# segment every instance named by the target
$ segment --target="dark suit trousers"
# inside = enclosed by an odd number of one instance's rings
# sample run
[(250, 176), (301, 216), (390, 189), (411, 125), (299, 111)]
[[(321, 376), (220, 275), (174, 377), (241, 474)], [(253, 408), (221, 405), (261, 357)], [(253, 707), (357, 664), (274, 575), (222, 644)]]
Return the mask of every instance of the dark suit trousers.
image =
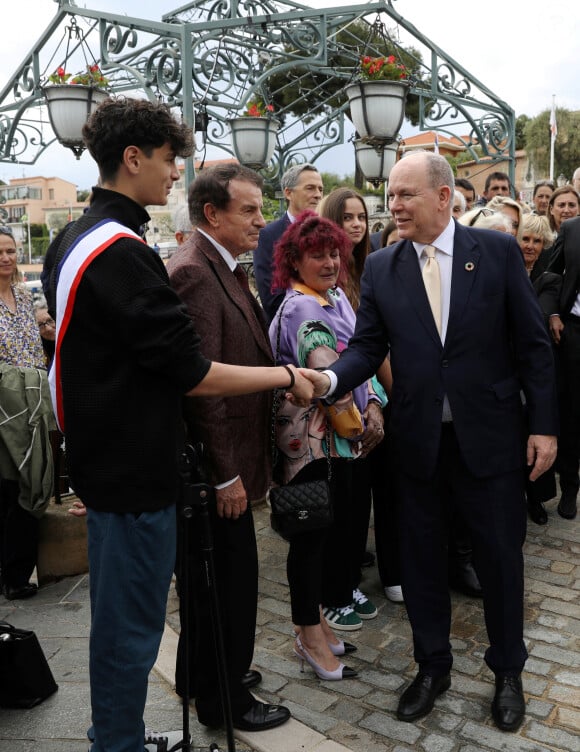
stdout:
[(523, 640), (523, 557), (522, 550), (526, 528), (526, 508), (523, 489), (523, 474), (521, 470), (490, 478), (476, 478), (468, 470), (463, 461), (452, 424), (444, 424), (435, 478), (427, 481), (404, 475), (400, 477), (400, 503), (402, 582), (405, 602), (413, 633), (415, 659), (421, 670), (430, 675), (440, 675), (448, 672), (452, 664), (450, 640), (451, 604), (448, 586), (448, 523), (450, 515), (455, 514), (462, 518), (471, 536), (473, 547), (473, 561), (482, 586), (485, 621), (490, 645), (485, 656), (486, 663), (495, 674), (520, 673), (528, 655)]
[(18, 504), (19, 490), (19, 485), (16, 481), (0, 479), (0, 572), (2, 585), (17, 588), (27, 585), (37, 563), (39, 520)]
[(564, 322), (565, 326), (560, 344), (557, 350), (559, 357), (559, 395), (561, 430), (558, 445), (558, 454), (556, 464), (556, 468), (560, 476), (560, 484), (562, 491), (566, 490), (572, 493), (577, 493), (579, 488), (580, 425), (580, 318), (573, 316), (567, 316)]
[(375, 540), (378, 570), (382, 586), (401, 585), (400, 566), (399, 533), (397, 503), (397, 489), (395, 480), (396, 474), (388, 425), (390, 414), (390, 409), (388, 405), (383, 411), (385, 431), (385, 438), (369, 455), (369, 461), (371, 469)]
[[(227, 665), (227, 670), (234, 718), (244, 713), (252, 706), (252, 696), (241, 684), (242, 676), (249, 670), (253, 656), (255, 635), (258, 591), (258, 563), (256, 538), (251, 508), (237, 520), (218, 518), (213, 507), (211, 515), (214, 550), (213, 555)], [(192, 522), (190, 566), (190, 589), (189, 598), (180, 592), (180, 615), (183, 624), (183, 609), (189, 604), (189, 640), (190, 696), (195, 696), (198, 713), (206, 718), (221, 720), (222, 709), (220, 695), (213, 625), (211, 616), (210, 597), (195, 527), (199, 522), (194, 515)], [(181, 634), (179, 639), (176, 668), (176, 691), (183, 695), (185, 686), (185, 635)], [(182, 552), (178, 550), (178, 570), (183, 559)]]

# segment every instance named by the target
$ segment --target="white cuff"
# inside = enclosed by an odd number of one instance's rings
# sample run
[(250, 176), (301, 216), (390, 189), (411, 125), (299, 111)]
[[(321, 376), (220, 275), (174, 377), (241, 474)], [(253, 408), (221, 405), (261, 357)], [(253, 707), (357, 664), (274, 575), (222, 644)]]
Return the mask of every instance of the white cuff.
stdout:
[(236, 477), (228, 481), (218, 484), (217, 483), (215, 487), (218, 491), (219, 490), (223, 489), (231, 485), (237, 481), (240, 477), (238, 474)]
[(330, 386), (326, 393), (321, 398), (326, 398), (332, 396), (337, 387), (337, 376), (333, 371), (329, 370), (325, 370), (321, 372), (329, 377), (330, 381)]

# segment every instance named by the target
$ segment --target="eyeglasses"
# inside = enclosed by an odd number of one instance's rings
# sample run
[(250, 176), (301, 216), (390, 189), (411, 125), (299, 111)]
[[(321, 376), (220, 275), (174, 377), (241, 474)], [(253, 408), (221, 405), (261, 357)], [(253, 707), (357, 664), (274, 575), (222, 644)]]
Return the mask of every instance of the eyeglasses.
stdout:
[(493, 216), (495, 213), (493, 210), (485, 208), (481, 208), (472, 218), (469, 223), (469, 227), (473, 227), (479, 218), (479, 217), (483, 215), (485, 217)]
[(48, 319), (42, 322), (38, 322), (38, 325), (40, 329), (42, 329), (48, 327), (54, 327), (56, 326), (56, 322), (51, 318)]
[(13, 232), (11, 228), (4, 226), (0, 225), (0, 234), (8, 235), (12, 237), (13, 237)]

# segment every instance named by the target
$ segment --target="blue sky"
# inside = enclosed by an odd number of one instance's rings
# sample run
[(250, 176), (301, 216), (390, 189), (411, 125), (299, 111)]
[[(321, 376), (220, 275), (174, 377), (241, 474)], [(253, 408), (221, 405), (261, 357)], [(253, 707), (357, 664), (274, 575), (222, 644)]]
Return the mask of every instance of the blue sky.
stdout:
[[(578, 6), (569, 0), (528, 0), (524, 2), (513, 0), (500, 4), (444, 4), (426, 0), (394, 0), (395, 9), (515, 110), (516, 114), (524, 113), (532, 117), (551, 106), (552, 95), (556, 95), (556, 106), (580, 110), (580, 86), (578, 82), (578, 50), (576, 36), (580, 19)], [(3, 41), (0, 47), (0, 89), (9, 80), (13, 67), (19, 63), (33, 46), (57, 11), (55, 0), (21, 0), (12, 3), (4, 0), (2, 9)], [(88, 188), (96, 179), (96, 169), (88, 154), (77, 161), (69, 151), (54, 144), (35, 165), (25, 166), (0, 164), (0, 179), (41, 174), (59, 176), (77, 184), (79, 188)], [(82, 5), (139, 17), (145, 8), (155, 7), (154, 20), (159, 20), (164, 13), (186, 3), (167, 0), (145, 3), (141, 0), (85, 0)], [(318, 163), (320, 170), (348, 174), (354, 171), (354, 158), (351, 145), (331, 149)], [(312, 7), (332, 7), (349, 4), (340, 0), (311, 0)], [(402, 132), (405, 137), (413, 132), (407, 124)]]

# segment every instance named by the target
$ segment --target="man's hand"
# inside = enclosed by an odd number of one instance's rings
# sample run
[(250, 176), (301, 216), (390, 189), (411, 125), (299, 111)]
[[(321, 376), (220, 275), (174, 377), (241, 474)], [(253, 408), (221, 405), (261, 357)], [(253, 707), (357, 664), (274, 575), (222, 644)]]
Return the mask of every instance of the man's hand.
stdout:
[(234, 482), (222, 489), (216, 489), (216, 508), (218, 516), (227, 519), (236, 519), (247, 510), (247, 496), (241, 479), (237, 478)]
[(295, 377), (295, 383), (291, 390), (285, 395), (292, 403), (301, 407), (308, 407), (314, 395), (314, 389), (310, 380), (303, 375), (302, 369), (298, 369), (292, 366), (291, 367)]
[(379, 403), (372, 401), (367, 404), (367, 408), (363, 414), (366, 426), (366, 428), (361, 440), (362, 444), (362, 457), (367, 456), (384, 438), (384, 421), (381, 407)]
[(561, 339), (561, 333), (565, 327), (559, 315), (553, 315), (549, 317), (549, 327), (551, 335), (555, 344), (559, 344)]
[(530, 435), (527, 444), (527, 464), (534, 467), (529, 476), (530, 481), (534, 481), (550, 468), (555, 460), (557, 451), (557, 440), (555, 436), (543, 435)]
[(87, 512), (85, 505), (79, 500), (73, 502), (72, 507), (68, 509), (68, 513), (78, 517), (85, 516)]
[(314, 388), (314, 397), (321, 397), (327, 393), (331, 385), (330, 378), (324, 373), (310, 369), (302, 368), (297, 370), (310, 381)]

